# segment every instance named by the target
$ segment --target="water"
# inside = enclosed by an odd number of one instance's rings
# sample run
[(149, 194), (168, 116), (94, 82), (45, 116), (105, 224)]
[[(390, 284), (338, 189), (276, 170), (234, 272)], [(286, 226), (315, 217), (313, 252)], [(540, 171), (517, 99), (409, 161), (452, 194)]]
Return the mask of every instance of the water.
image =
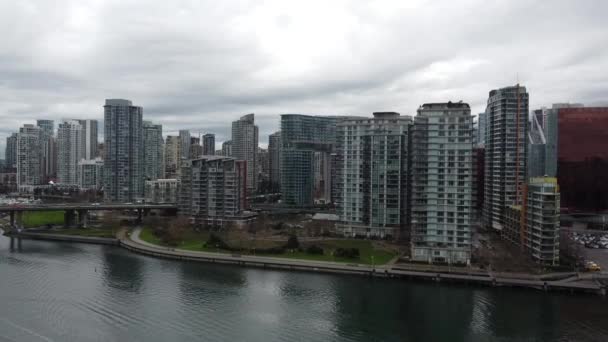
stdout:
[(285, 272), (161, 260), (133, 254), (117, 247), (24, 240), (20, 250), (11, 251), (8, 237), (0, 237), (0, 341), (454, 341), (608, 341), (608, 300), (595, 296), (545, 294), (533, 291), (456, 286), (440, 284), (305, 273)]

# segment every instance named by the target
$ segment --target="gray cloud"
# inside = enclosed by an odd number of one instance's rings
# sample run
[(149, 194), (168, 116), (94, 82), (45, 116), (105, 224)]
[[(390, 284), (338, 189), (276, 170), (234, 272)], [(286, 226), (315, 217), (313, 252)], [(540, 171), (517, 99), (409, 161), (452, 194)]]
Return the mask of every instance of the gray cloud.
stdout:
[(462, 100), (471, 103), (474, 113), (484, 110), (488, 90), (520, 82), (529, 88), (532, 108), (567, 101), (605, 104), (608, 87), (608, 25), (604, 18), (608, 3), (601, 1), (541, 1), (519, 0), (490, 2), (478, 0), (450, 1), (258, 1), (79, 1), (75, 0), (37, 1), (0, 1), (0, 68), (0, 155), (4, 154), (5, 137), (21, 125), (39, 118), (61, 119), (73, 117), (102, 119), (104, 98), (127, 98), (144, 107), (144, 118), (164, 124), (165, 133), (174, 134), (181, 128), (215, 133), (219, 142), (229, 138), (231, 121), (246, 113), (256, 113), (262, 142), (279, 127), (279, 114), (284, 113), (367, 115), (376, 110), (393, 110), (412, 116), (421, 103), (433, 101)]

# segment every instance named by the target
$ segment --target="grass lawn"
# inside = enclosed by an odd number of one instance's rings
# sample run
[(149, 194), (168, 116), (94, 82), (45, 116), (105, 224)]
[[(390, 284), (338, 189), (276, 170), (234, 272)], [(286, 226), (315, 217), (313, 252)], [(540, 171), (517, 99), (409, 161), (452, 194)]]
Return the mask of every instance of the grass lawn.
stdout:
[[(326, 240), (302, 243), (303, 248), (313, 244), (321, 247), (325, 250), (323, 255), (308, 254), (302, 251), (286, 252), (282, 254), (265, 254), (255, 253), (255, 255), (273, 257), (279, 257), (305, 260), (339, 262), (357, 264), (372, 264), (372, 255), (374, 265), (382, 265), (387, 263), (397, 255), (396, 252), (383, 248), (377, 248), (371, 240), (364, 240), (348, 239), (346, 240)], [(205, 242), (209, 239), (209, 232), (197, 232), (191, 231), (186, 233), (183, 240), (176, 248), (191, 251), (218, 252), (218, 249), (204, 247)], [(261, 240), (253, 241), (245, 239), (238, 239), (222, 236), (223, 239), (231, 246), (235, 247), (240, 246), (247, 249), (258, 248), (268, 248), (282, 246), (285, 242), (275, 241), (267, 241)], [(337, 258), (332, 255), (334, 250), (338, 248), (358, 248), (360, 253), (360, 259)], [(153, 234), (152, 228), (148, 227), (144, 227), (140, 234), (140, 238), (146, 242), (162, 246), (166, 246), (160, 239)], [(228, 253), (232, 253), (229, 251), (219, 250), (219, 252)], [(243, 252), (243, 254), (254, 254), (247, 252)]]
[[(372, 264), (372, 255), (374, 265), (382, 265), (387, 263), (397, 255), (394, 251), (374, 247), (373, 241), (368, 240), (346, 239), (344, 240), (326, 240), (315, 242), (304, 243), (303, 246), (312, 245), (316, 245), (321, 247), (325, 250), (323, 255), (308, 254), (300, 251), (289, 252), (279, 255), (265, 255), (268, 256), (284, 257), (288, 258), (321, 261), (340, 262), (356, 264)], [(360, 259), (338, 258), (333, 256), (333, 251), (338, 248), (358, 248), (360, 253)]]
[(22, 221), (25, 228), (38, 227), (43, 226), (49, 224), (64, 224), (64, 211), (32, 211), (30, 212), (24, 212), (23, 215)]
[[(209, 233), (203, 232), (188, 231), (184, 236), (183, 241), (175, 248), (194, 251), (217, 251), (214, 249), (208, 249), (203, 246), (209, 237)], [(144, 227), (141, 231), (139, 237), (144, 241), (154, 244), (162, 246), (168, 246), (161, 241), (161, 239), (154, 235), (152, 227)]]
[(115, 237), (113, 229), (91, 228), (71, 228), (69, 229), (61, 229), (44, 231), (40, 233), (58, 234), (63, 235), (82, 236), (89, 237), (114, 238)]

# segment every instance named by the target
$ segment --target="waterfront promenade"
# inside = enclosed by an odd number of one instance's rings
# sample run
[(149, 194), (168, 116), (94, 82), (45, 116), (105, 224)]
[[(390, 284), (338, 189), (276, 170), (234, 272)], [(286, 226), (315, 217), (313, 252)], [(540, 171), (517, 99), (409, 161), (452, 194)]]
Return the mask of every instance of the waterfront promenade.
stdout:
[(129, 234), (124, 230), (120, 231), (118, 237), (122, 247), (135, 252), (157, 257), (181, 260), (229, 264), (254, 267), (295, 270), (300, 271), (338, 273), (360, 275), (372, 277), (397, 278), (412, 279), (439, 282), (446, 282), (483, 285), (497, 287), (515, 287), (528, 288), (546, 291), (560, 291), (592, 293), (606, 296), (606, 285), (600, 281), (596, 275), (591, 274), (563, 273), (543, 276), (498, 274), (473, 272), (470, 273), (465, 269), (457, 273), (433, 272), (418, 270), (408, 270), (400, 266), (386, 265), (376, 266), (328, 262), (234, 254), (189, 251), (159, 246), (143, 241), (139, 236), (142, 228), (137, 228)]

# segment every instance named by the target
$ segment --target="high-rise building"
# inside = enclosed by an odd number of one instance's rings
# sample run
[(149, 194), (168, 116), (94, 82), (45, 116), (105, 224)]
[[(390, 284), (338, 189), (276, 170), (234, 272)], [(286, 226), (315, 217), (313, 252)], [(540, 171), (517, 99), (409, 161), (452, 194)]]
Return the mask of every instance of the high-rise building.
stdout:
[(254, 122), (254, 113), (242, 116), (239, 120), (232, 122), (232, 156), (238, 160), (243, 160), (247, 162), (247, 177), (246, 181), (248, 192), (253, 193), (257, 186), (257, 176), (256, 155), (258, 147), (258, 128)]
[(539, 116), (543, 120), (542, 116), (536, 115), (531, 116), (531, 121), (529, 122), (528, 139), (528, 149), (527, 172), (527, 177), (543, 177), (546, 173), (546, 157), (547, 141), (545, 137), (544, 129), (539, 120)]
[(177, 203), (179, 186), (179, 180), (175, 179), (156, 179), (158, 180), (145, 181), (145, 193), (146, 203), (154, 203), (161, 204), (170, 203), (175, 204)]
[(49, 180), (57, 178), (57, 170), (58, 152), (57, 137), (50, 137), (46, 144), (44, 146), (45, 151), (44, 152), (45, 171), (46, 179)]
[(258, 147), (257, 154), (256, 152), (257, 182), (258, 182), (256, 188), (258, 192), (267, 193), (271, 190), (270, 184), (269, 173), (269, 169), (270, 165), (268, 149), (265, 149)]
[(17, 144), (16, 148), (17, 152), (16, 168), (17, 174), (17, 186), (38, 185), (42, 183), (40, 160), (41, 151), (40, 138), (40, 128), (31, 124), (25, 124), (19, 131), (17, 135)]
[(557, 132), (556, 136), (557, 144), (557, 174), (558, 182), (561, 188), (561, 206), (573, 211), (592, 212), (602, 212), (608, 210), (608, 107), (575, 107), (571, 105), (554, 105), (554, 109), (557, 113)]
[(173, 179), (178, 177), (178, 172), (180, 160), (179, 145), (179, 136), (167, 136), (165, 143), (165, 177)]
[(7, 168), (17, 168), (17, 145), (18, 133), (13, 133), (7, 137), (6, 141), (5, 158), (5, 163)]
[(279, 131), (269, 135), (269, 143), (268, 147), (269, 157), (269, 176), (270, 180), (271, 188), (274, 192), (280, 191), (280, 187), (281, 181), (280, 173), (281, 141), (281, 132)]
[(512, 205), (506, 208), (504, 229), (500, 232), (504, 239), (523, 248), (536, 262), (548, 266), (559, 266), (560, 194), (557, 179), (553, 177), (532, 177), (524, 189), (522, 205)]
[(98, 190), (102, 188), (103, 184), (103, 179), (104, 161), (99, 157), (91, 160), (87, 160), (83, 159), (78, 162), (78, 185), (81, 189)]
[(50, 170), (53, 163), (52, 159), (57, 157), (47, 153), (52, 153), (53, 151), (52, 147), (48, 144), (52, 144), (51, 140), (54, 136), (54, 120), (37, 120), (37, 125), (40, 129), (40, 137), (41, 153), (40, 158), (41, 176), (44, 181), (48, 180), (55, 174), (54, 170)]
[(215, 155), (215, 134), (206, 134), (204, 135), (203, 136), (203, 155)]
[[(281, 154), (280, 165), (281, 189), (283, 202), (288, 205), (302, 207), (313, 206), (315, 197), (314, 192), (315, 179), (314, 174), (314, 152), (320, 152), (331, 155), (336, 142), (336, 126), (339, 120), (349, 119), (346, 117), (324, 116), (316, 116), (293, 114), (282, 114), (281, 119)], [(332, 190), (332, 184), (326, 184)], [(324, 179), (332, 179), (329, 175)]]
[(98, 142), (98, 146), (97, 148), (98, 154), (100, 158), (105, 159), (105, 146), (104, 142), (100, 142), (99, 144)]
[(477, 125), (477, 132), (476, 134), (477, 140), (476, 142), (477, 146), (481, 147), (485, 146), (486, 136), (486, 114), (487, 113), (483, 112), (478, 114)]
[(232, 155), (232, 142), (233, 141), (229, 140), (222, 143), (222, 155), (224, 156), (231, 157)]
[(187, 130), (179, 130), (179, 143), (180, 155), (180, 159), (190, 159), (190, 153), (191, 139), (190, 132)]
[(483, 221), (485, 225), (497, 230), (502, 230), (504, 223), (503, 214), (507, 206), (521, 203), (521, 192), (526, 180), (526, 168), (528, 139), (527, 134), (529, 98), (526, 88), (519, 85), (516, 85), (490, 91), (486, 111), (486, 119), (485, 172)]
[(469, 263), (471, 255), (471, 228), (475, 212), (474, 204), (473, 137), (473, 120), (468, 103), (426, 103), (418, 109), (418, 114), (414, 119), (414, 126), (412, 136), (412, 184), (411, 233), (412, 259), (418, 261), (452, 263)]
[(98, 124), (97, 120), (78, 120), (83, 128), (82, 141), (83, 139), (84, 158), (88, 160), (95, 159), (98, 155)]
[[(388, 112), (376, 112), (372, 118), (364, 118), (340, 121), (337, 125), (337, 133), (336, 152), (338, 156), (336, 176), (339, 190), (336, 200), (337, 211), (340, 218), (339, 228), (345, 235), (369, 237), (398, 237), (404, 232), (408, 221), (408, 204), (410, 189), (408, 182), (409, 137), (412, 120), (410, 116), (402, 116), (398, 113)], [(330, 162), (328, 158), (318, 165)]]
[(71, 185), (77, 185), (79, 181), (78, 172), (78, 163), (84, 158), (85, 152), (83, 135), (85, 130), (78, 120), (70, 120), (59, 123), (58, 130), (57, 144), (58, 148), (57, 169), (58, 182), (62, 184)]
[(162, 124), (154, 124), (150, 121), (143, 121), (143, 131), (144, 161), (144, 175), (147, 180), (152, 180), (164, 178), (163, 149)]
[(104, 197), (107, 202), (132, 202), (142, 198), (144, 190), (143, 128), (142, 121), (143, 111), (142, 107), (132, 105), (132, 101), (121, 99), (107, 99), (104, 108), (104, 136), (106, 155), (104, 162)]
[(222, 227), (227, 223), (238, 220), (241, 214), (246, 207), (246, 162), (227, 157), (217, 156), (204, 156), (199, 159), (182, 161), (181, 171), (182, 175), (179, 193), (179, 202), (180, 214), (190, 217), (195, 226)]
[(190, 140), (190, 155), (188, 159), (196, 159), (200, 158), (203, 154), (203, 147), (200, 143), (200, 138), (196, 137), (191, 137)]

